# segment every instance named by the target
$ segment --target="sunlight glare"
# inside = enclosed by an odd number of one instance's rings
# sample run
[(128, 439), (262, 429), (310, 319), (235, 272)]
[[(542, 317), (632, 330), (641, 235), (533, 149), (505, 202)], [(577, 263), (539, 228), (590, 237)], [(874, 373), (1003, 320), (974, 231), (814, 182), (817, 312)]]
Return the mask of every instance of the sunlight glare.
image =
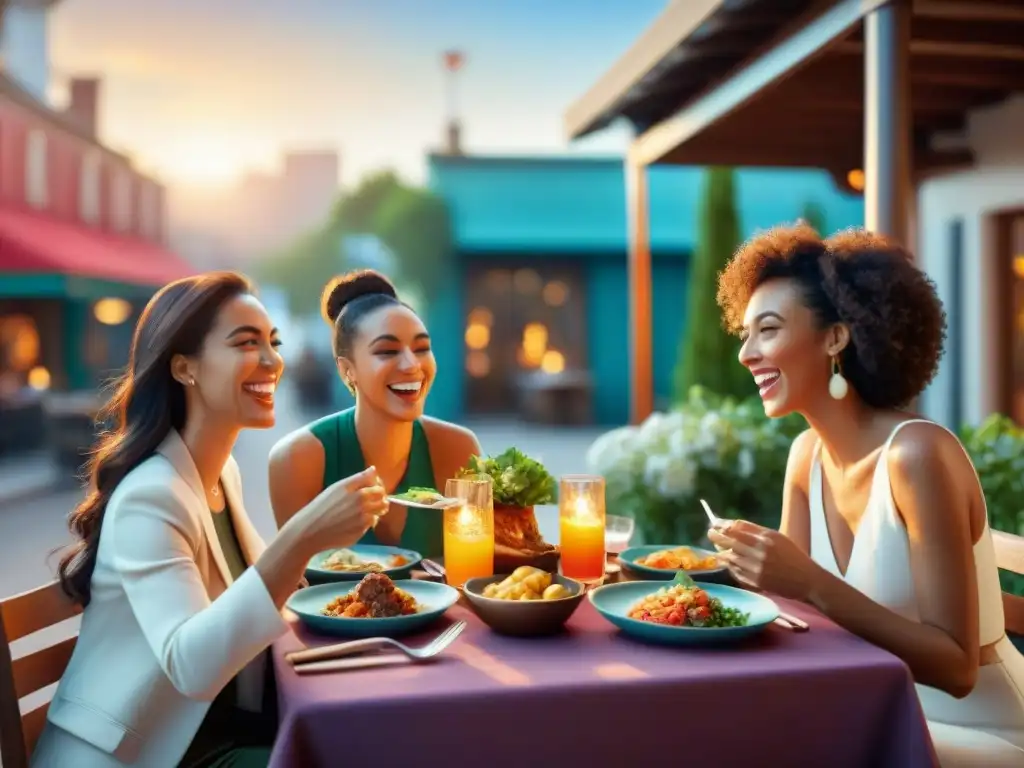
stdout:
[(194, 139), (180, 142), (166, 151), (159, 153), (159, 164), (165, 176), (176, 181), (207, 186), (219, 186), (238, 181), (246, 167), (246, 160), (237, 153), (237, 146), (228, 141)]

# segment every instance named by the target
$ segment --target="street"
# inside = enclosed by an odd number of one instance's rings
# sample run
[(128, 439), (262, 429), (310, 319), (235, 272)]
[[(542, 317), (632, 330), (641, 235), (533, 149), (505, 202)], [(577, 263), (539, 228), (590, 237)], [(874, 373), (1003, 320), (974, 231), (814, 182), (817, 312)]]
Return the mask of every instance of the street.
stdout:
[[(61, 491), (55, 493), (0, 506), (0, 595), (7, 596), (32, 588), (52, 578), (58, 557), (52, 551), (71, 540), (66, 525), (66, 517), (81, 496), (81, 491)], [(596, 428), (579, 429), (535, 426), (509, 421), (472, 423), (485, 453), (496, 453), (514, 445), (545, 464), (554, 476), (585, 471), (584, 458), (587, 447), (603, 430)], [(301, 414), (288, 388), (279, 390), (277, 406), (278, 424), (271, 430), (250, 430), (243, 433), (234, 452), (245, 482), (245, 502), (248, 513), (265, 538), (273, 537), (275, 530), (267, 489), (267, 458), (274, 443), (284, 435), (314, 417)], [(542, 510), (538, 516), (542, 531), (547, 534), (552, 531), (553, 518), (550, 510)]]

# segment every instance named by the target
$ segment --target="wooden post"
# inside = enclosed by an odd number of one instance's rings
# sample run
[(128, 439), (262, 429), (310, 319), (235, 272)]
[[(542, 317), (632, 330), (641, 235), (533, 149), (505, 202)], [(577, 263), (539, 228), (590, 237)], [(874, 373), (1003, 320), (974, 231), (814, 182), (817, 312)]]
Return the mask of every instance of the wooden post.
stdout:
[(625, 166), (627, 203), (628, 233), (629, 336), (630, 386), (630, 416), (632, 424), (639, 424), (653, 412), (652, 297), (652, 280), (650, 238), (648, 171), (645, 165), (628, 152)]

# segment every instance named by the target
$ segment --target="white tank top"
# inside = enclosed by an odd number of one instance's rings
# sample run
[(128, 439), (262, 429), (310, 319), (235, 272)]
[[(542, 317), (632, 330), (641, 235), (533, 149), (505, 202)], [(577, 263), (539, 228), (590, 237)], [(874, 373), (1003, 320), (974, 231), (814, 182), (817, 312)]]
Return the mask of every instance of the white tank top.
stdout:
[[(866, 507), (855, 536), (846, 574), (842, 574), (835, 557), (825, 515), (819, 440), (812, 459), (809, 493), (811, 540), (811, 557), (828, 570), (878, 603), (911, 620), (921, 621), (911, 566), (908, 533), (894, 503), (888, 469), (887, 452), (894, 437), (903, 426), (912, 423), (927, 423), (946, 431), (944, 427), (920, 418), (899, 423), (893, 430), (879, 454)], [(982, 646), (994, 643), (1004, 635), (1005, 627), (1001, 589), (986, 509), (986, 518), (982, 535), (973, 547), (979, 597), (979, 641)]]

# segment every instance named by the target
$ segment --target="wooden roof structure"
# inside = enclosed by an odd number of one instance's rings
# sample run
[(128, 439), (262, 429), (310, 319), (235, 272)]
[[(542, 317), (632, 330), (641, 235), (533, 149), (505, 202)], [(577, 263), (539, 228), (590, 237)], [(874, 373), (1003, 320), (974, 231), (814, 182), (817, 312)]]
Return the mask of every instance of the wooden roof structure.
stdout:
[(1024, 0), (673, 0), (638, 40), (565, 114), (565, 131), (574, 140), (624, 119), (637, 131), (626, 158), (630, 237), (629, 251), (632, 409), (633, 422), (641, 421), (653, 410), (650, 241), (646, 167), (657, 164), (798, 167), (822, 167), (865, 194), (865, 227), (911, 241), (911, 202), (915, 186), (925, 176), (971, 166), (974, 160), (965, 135), (970, 112), (997, 104), (1024, 90)]
[[(644, 164), (661, 163), (823, 167), (844, 174), (862, 163), (865, 123), (864, 15), (871, 7), (887, 4), (883, 0), (674, 0), (640, 39), (591, 89), (567, 109), (564, 128), (571, 139), (582, 137), (624, 117), (639, 131), (635, 152)], [(971, 163), (970, 154), (952, 138), (964, 128), (968, 111), (1000, 102), (1012, 93), (1024, 91), (1024, 0), (906, 0), (912, 11), (909, 48), (910, 110), (915, 175)]]

